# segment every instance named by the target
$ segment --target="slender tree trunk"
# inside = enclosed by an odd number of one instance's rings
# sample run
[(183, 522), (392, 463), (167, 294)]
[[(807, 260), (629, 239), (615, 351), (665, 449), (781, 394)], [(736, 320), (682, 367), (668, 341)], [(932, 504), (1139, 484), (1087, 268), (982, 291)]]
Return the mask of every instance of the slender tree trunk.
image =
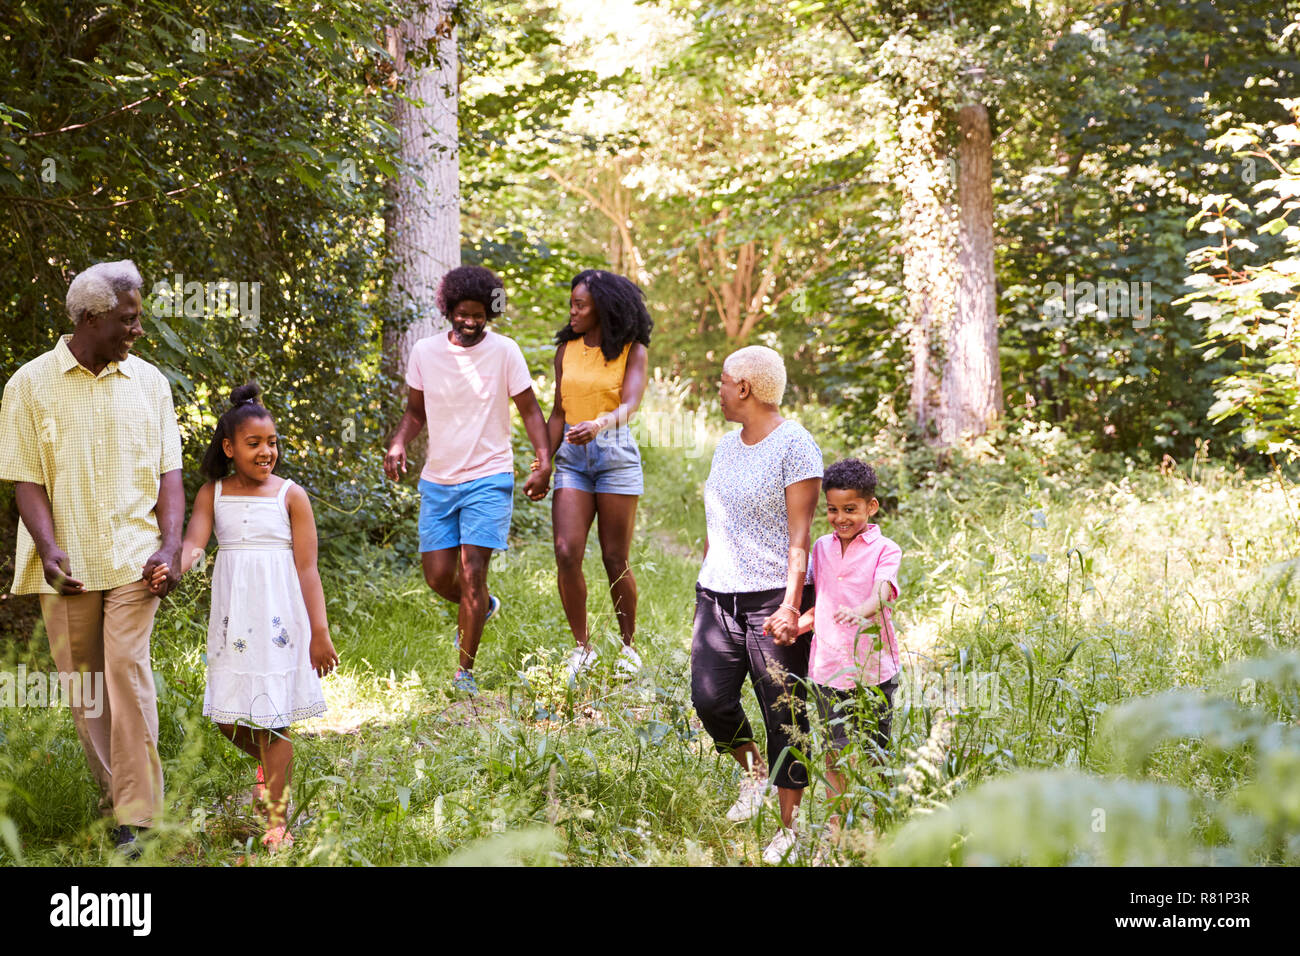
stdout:
[(403, 166), (390, 185), (386, 240), (391, 263), (390, 308), (395, 320), (384, 332), (384, 356), (389, 373), (402, 379), (414, 344), (447, 324), (435, 305), (436, 288), (443, 275), (460, 264), (460, 229), (458, 139), (458, 51), (452, 14), (456, 0), (417, 0), (407, 20), (388, 30), (388, 46), (394, 59), (397, 90), (393, 119)]
[(901, 212), (904, 264), (904, 284), (907, 300), (912, 375), (909, 406), (911, 418), (918, 431), (931, 442), (938, 437), (944, 344), (955, 303), (956, 256), (949, 165), (941, 147), (940, 113), (930, 104), (918, 98), (904, 107), (900, 129), (899, 183), (904, 197)]
[(958, 111), (958, 230), (956, 306), (948, 332), (941, 386), (939, 439), (947, 447), (985, 433), (1004, 409), (1000, 371), (994, 269), (991, 138), (987, 109), (981, 104), (967, 104)]

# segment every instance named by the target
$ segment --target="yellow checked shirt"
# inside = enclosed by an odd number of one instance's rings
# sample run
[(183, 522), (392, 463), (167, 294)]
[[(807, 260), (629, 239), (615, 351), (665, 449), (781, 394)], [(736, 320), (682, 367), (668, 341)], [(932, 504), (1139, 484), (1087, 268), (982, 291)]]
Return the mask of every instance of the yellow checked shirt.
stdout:
[[(55, 348), (22, 366), (6, 384), (0, 409), (0, 480), (42, 484), (51, 500), (55, 541), (68, 554), (71, 577), (81, 581), (87, 591), (107, 590), (141, 579), (145, 562), (161, 547), (161, 534), (155, 511), (162, 474), (182, 468), (181, 443), (169, 382), (157, 368), (132, 354), (123, 362), (110, 362), (97, 377), (80, 364), (67, 346), (72, 335), (64, 335)], [(12, 593), (55, 593), (47, 583), (31, 535), (20, 521)]]

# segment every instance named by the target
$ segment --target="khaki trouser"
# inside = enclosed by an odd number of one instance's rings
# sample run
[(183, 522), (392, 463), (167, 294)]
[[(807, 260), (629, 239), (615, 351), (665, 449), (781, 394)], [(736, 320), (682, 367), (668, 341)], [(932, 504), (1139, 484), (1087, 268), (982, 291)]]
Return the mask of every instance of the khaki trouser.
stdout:
[(150, 639), (159, 598), (151, 594), (144, 580), (105, 591), (94, 591), (71, 596), (41, 594), (41, 607), (53, 659), (60, 673), (87, 672), (92, 675), (102, 674), (103, 700), (94, 708), (72, 705), (74, 723), (92, 772), (101, 790), (101, 810), (111, 811), (119, 825), (151, 826), (161, 818), (163, 807), (163, 776), (158, 750), (158, 722), (156, 696), (150, 657)]

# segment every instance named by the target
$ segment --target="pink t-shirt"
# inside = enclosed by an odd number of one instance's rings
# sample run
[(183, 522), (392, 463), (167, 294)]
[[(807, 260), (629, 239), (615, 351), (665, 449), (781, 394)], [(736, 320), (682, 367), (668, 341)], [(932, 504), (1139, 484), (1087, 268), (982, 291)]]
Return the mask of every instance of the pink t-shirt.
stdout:
[(500, 473), (513, 473), (514, 465), (510, 439), (510, 399), (533, 387), (523, 352), (512, 339), (488, 330), (483, 340), (468, 348), (452, 344), (445, 330), (417, 342), (411, 352), (406, 378), (409, 387), (423, 391), (429, 436), (428, 454), (420, 477), (436, 484), (456, 484)]
[(868, 524), (862, 533), (853, 539), (843, 553), (837, 536), (832, 533), (818, 539), (811, 550), (808, 579), (815, 584), (816, 605), (809, 675), (817, 684), (842, 689), (883, 684), (900, 671), (896, 639), (888, 607), (883, 609), (880, 629), (881, 651), (873, 651), (875, 631), (836, 623), (833, 616), (839, 608), (860, 606), (874, 593), (876, 582), (887, 581), (892, 585), (894, 599), (899, 595), (898, 574), (902, 551), (895, 542), (883, 536), (878, 525)]

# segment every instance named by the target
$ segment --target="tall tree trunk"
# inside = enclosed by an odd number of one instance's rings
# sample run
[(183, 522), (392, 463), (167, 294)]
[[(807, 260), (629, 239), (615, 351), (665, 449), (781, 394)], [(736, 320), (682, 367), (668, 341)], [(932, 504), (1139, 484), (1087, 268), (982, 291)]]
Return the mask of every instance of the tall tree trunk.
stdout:
[(944, 342), (955, 306), (956, 256), (949, 164), (943, 150), (941, 114), (933, 105), (918, 96), (903, 108), (900, 126), (899, 183), (904, 197), (900, 214), (903, 238), (904, 284), (907, 301), (912, 374), (909, 405), (911, 418), (919, 432), (930, 442), (938, 438)]
[(967, 104), (958, 111), (958, 232), (956, 305), (947, 336), (941, 386), (939, 436), (941, 444), (948, 446), (985, 433), (1004, 409), (1000, 371), (994, 269), (991, 136), (987, 108), (981, 104)]
[(458, 51), (452, 14), (457, 0), (417, 0), (407, 20), (388, 30), (388, 48), (393, 57), (397, 94), (393, 110), (402, 166), (389, 188), (389, 207), (386, 219), (388, 253), (391, 261), (390, 312), (397, 318), (384, 332), (385, 365), (390, 373), (402, 380), (413, 345), (447, 324), (434, 302), (437, 285), (445, 273), (460, 264), (460, 229), (458, 139)]

